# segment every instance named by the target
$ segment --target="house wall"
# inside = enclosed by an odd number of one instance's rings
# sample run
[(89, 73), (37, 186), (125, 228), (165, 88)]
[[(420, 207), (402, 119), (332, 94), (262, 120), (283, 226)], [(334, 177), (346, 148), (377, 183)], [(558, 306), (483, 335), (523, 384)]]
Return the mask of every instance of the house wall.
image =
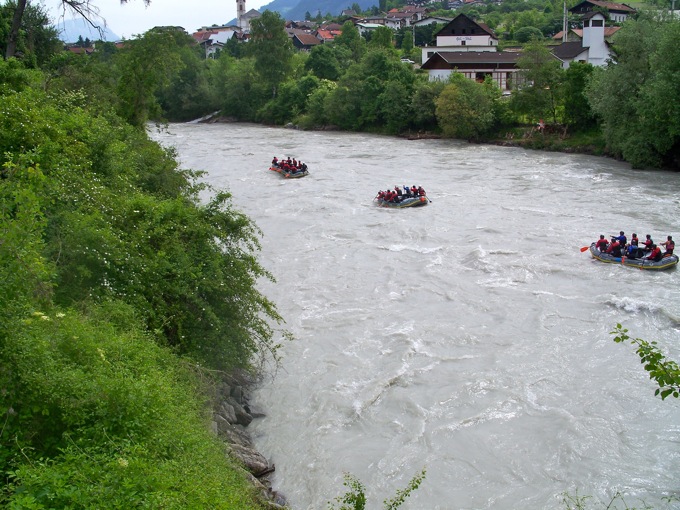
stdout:
[(454, 46), (458, 47), (463, 46), (472, 46), (485, 47), (494, 46), (499, 43), (488, 34), (476, 35), (460, 34), (462, 35), (440, 36), (437, 37), (437, 46)]
[(437, 52), (446, 52), (450, 51), (463, 52), (497, 51), (497, 46), (464, 46), (458, 45), (456, 46), (450, 46), (446, 47), (436, 46), (426, 46), (421, 48), (421, 62), (425, 62)]

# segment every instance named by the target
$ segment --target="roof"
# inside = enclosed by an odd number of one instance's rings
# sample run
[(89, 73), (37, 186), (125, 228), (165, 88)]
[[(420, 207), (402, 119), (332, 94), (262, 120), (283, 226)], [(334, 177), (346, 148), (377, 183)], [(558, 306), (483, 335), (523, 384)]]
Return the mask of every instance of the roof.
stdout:
[(497, 38), (493, 31), (485, 24), (474, 21), (469, 17), (461, 13), (434, 35), (438, 37), (452, 35), (456, 26), (477, 26), (484, 32), (494, 38)]
[(311, 46), (321, 44), (321, 41), (315, 36), (311, 34), (303, 33), (301, 34), (294, 34), (293, 38), (298, 40), (302, 45), (307, 46)]
[(583, 52), (586, 48), (583, 47), (581, 41), (574, 41), (572, 42), (565, 42), (559, 45), (554, 47), (551, 51), (556, 57), (562, 60), (568, 60), (574, 58)]
[(494, 52), (490, 51), (476, 52), (461, 52), (456, 51), (452, 52), (437, 52), (424, 63), (420, 68), (427, 69), (433, 68), (433, 64), (439, 61), (443, 61), (452, 66), (459, 64), (515, 64), (522, 55), (517, 52)]
[(585, 9), (589, 5), (605, 8), (610, 11), (614, 11), (623, 12), (633, 13), (638, 12), (633, 8), (624, 3), (609, 2), (605, 1), (597, 0), (584, 0), (584, 1), (571, 8), (569, 12), (579, 12)]
[[(622, 28), (620, 27), (604, 27), (604, 37), (606, 38), (610, 37), (619, 30)], [(570, 32), (574, 34), (578, 37), (582, 39), (583, 37), (583, 29), (571, 29)], [(560, 31), (551, 38), (554, 40), (562, 40), (563, 35), (564, 31)]]

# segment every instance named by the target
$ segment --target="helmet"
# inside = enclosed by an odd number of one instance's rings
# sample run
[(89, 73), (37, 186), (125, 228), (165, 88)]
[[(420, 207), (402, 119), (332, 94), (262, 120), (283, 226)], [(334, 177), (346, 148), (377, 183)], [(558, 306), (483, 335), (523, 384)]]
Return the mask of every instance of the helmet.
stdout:
[(651, 237), (651, 235), (647, 234), (646, 237), (648, 239), (652, 238)]
[(620, 235), (624, 235), (624, 231), (620, 231)]

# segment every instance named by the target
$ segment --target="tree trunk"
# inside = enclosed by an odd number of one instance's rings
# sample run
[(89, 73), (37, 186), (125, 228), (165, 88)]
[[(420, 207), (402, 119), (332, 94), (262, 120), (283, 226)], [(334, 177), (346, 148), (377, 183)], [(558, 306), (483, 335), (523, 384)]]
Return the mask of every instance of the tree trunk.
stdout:
[(15, 56), (21, 23), (26, 6), (28, 0), (18, 0), (14, 14), (11, 28), (8, 36), (5, 59), (8, 59)]

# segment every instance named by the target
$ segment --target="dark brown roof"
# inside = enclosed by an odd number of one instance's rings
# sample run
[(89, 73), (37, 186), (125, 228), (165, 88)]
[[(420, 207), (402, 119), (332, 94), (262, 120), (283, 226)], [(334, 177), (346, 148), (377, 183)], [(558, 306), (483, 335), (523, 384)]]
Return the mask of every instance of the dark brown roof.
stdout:
[(565, 42), (559, 45), (554, 47), (551, 51), (556, 57), (562, 60), (567, 59), (573, 59), (586, 49), (582, 46), (582, 41), (576, 41), (572, 42)]
[(294, 34), (294, 38), (298, 40), (302, 45), (307, 46), (312, 46), (317, 45), (322, 43), (315, 35), (304, 33), (299, 34)]
[(522, 55), (517, 52), (507, 52), (485, 51), (483, 52), (437, 52), (422, 65), (420, 69), (435, 69), (437, 63), (444, 62), (452, 67), (462, 64), (495, 65), (498, 64), (515, 64)]
[(624, 3), (609, 2), (605, 1), (597, 0), (584, 0), (584, 1), (571, 8), (569, 12), (581, 12), (593, 9), (588, 9), (589, 6), (595, 6), (605, 8), (610, 11), (634, 13), (638, 11)]

